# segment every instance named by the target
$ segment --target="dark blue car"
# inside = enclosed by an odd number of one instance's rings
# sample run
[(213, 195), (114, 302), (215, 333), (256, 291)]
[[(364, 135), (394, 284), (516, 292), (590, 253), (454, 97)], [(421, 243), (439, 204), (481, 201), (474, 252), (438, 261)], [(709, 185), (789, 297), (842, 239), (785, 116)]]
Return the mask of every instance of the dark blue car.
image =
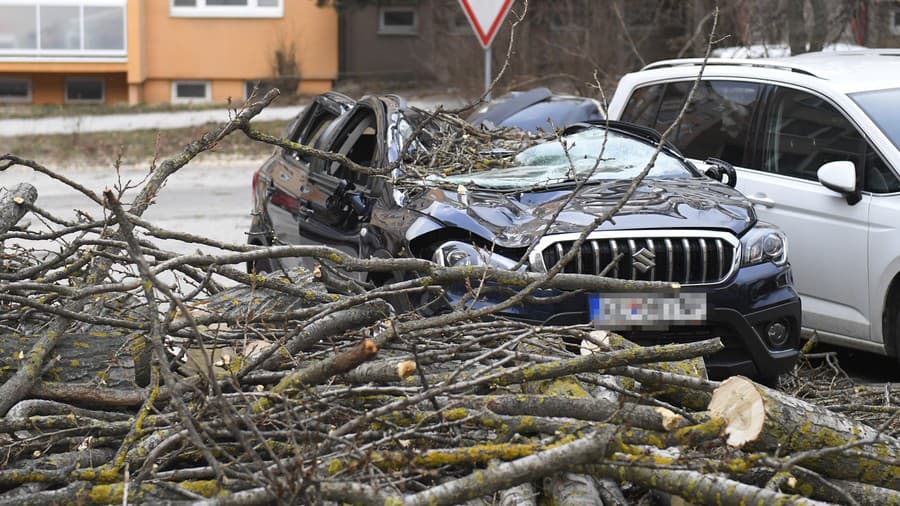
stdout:
[[(446, 265), (488, 265), (543, 273), (571, 250), (582, 230), (617, 203), (657, 149), (659, 138), (654, 131), (619, 122), (575, 123), (564, 132), (565, 146), (557, 140), (549, 140), (512, 154), (502, 168), (452, 176), (430, 175), (412, 185), (394, 186), (390, 178), (361, 176), (335, 163), (279, 149), (254, 176), (255, 209), (250, 241), (257, 244), (327, 244), (363, 258), (412, 255)], [(626, 280), (664, 281), (681, 284), (676, 293), (564, 293), (545, 290), (534, 295), (548, 299), (509, 309), (504, 316), (547, 324), (587, 324), (614, 330), (639, 343), (685, 342), (720, 336), (726, 347), (707, 361), (711, 376), (720, 377), (737, 373), (768, 379), (790, 370), (798, 354), (801, 303), (792, 286), (786, 239), (779, 229), (758, 220), (750, 203), (734, 187), (733, 169), (723, 164), (718, 172), (701, 173), (674, 149), (663, 148), (650, 172), (617, 215), (592, 231), (563, 272), (606, 276)], [(285, 135), (305, 144), (346, 155), (354, 162), (373, 167), (388, 167), (396, 160), (418, 116), (397, 97), (368, 97), (356, 102), (337, 94), (323, 95), (291, 125)], [(461, 285), (436, 301), (445, 304), (486, 304), (507, 298), (510, 292), (500, 287), (487, 287), (472, 301), (472, 291)], [(252, 269), (269, 271), (296, 266), (313, 267), (307, 259), (284, 259), (248, 266)], [(365, 280), (376, 283), (401, 281), (407, 273)], [(729, 174), (728, 184), (720, 182), (722, 172)]]

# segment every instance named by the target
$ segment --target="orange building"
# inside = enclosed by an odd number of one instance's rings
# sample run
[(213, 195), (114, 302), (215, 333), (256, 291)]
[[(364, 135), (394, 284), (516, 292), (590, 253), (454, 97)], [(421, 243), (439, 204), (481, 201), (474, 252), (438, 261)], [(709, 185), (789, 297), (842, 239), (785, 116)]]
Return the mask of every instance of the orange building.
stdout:
[(318, 93), (331, 89), (338, 72), (338, 19), (334, 9), (316, 7), (316, 0), (0, 0), (0, 102), (49, 103), (150, 103), (243, 100), (258, 81), (278, 79), (281, 87), (299, 84), (299, 93)]

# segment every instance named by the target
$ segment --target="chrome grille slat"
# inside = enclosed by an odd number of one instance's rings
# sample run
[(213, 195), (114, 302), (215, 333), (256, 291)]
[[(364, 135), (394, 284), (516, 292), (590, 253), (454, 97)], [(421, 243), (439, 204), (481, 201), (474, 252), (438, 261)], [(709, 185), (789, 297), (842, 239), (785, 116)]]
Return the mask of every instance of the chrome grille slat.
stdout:
[(667, 261), (668, 272), (667, 281), (673, 281), (674, 269), (674, 252), (672, 242), (669, 238), (664, 238), (664, 244), (666, 249)]
[(701, 282), (705, 283), (707, 278), (708, 256), (707, 246), (706, 241), (703, 237), (698, 240), (701, 254)]
[[(572, 253), (573, 259), (563, 272), (597, 275), (607, 269), (606, 276), (627, 280), (643, 280), (676, 282), (686, 285), (718, 283), (732, 275), (739, 266), (740, 254), (740, 244), (737, 238), (723, 232), (708, 232), (689, 230), (672, 230), (668, 231), (648, 231), (644, 236), (637, 230), (633, 234), (599, 231), (589, 237), (581, 249)], [(543, 238), (531, 257), (532, 265), (549, 268), (570, 251), (578, 234), (562, 234)], [(612, 261), (621, 254), (620, 262)]]
[(720, 280), (724, 275), (724, 250), (723, 243), (721, 239), (715, 239), (718, 261), (718, 274), (717, 276)]
[(615, 258), (618, 256), (618, 248), (617, 241), (614, 239), (610, 240), (610, 244), (612, 255), (612, 260), (614, 264), (613, 267), (613, 278), (619, 278), (619, 259)]
[(631, 279), (637, 279), (637, 271), (633, 257), (636, 251), (636, 245), (634, 239), (627, 239), (628, 249), (628, 253), (631, 266)]
[(582, 273), (584, 272), (583, 267), (583, 260), (582, 249), (583, 248), (579, 247), (576, 253), (576, 261), (577, 271), (578, 273)]

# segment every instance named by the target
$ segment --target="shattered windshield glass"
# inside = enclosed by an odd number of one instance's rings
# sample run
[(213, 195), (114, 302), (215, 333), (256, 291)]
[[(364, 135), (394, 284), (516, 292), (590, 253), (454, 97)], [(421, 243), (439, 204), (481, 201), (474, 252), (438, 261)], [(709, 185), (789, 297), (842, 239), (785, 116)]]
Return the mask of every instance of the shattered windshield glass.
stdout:
[[(656, 149), (651, 145), (619, 133), (599, 128), (593, 128), (564, 137), (565, 144), (568, 148), (568, 158), (562, 141), (550, 141), (521, 151), (514, 159), (516, 166), (473, 173), (444, 177), (433, 176), (429, 179), (454, 184), (469, 184), (486, 188), (513, 189), (545, 186), (586, 179), (593, 181), (617, 179), (629, 179), (639, 175), (651, 158)], [(658, 156), (648, 176), (655, 178), (673, 178), (690, 177), (694, 175), (680, 160), (662, 151)]]

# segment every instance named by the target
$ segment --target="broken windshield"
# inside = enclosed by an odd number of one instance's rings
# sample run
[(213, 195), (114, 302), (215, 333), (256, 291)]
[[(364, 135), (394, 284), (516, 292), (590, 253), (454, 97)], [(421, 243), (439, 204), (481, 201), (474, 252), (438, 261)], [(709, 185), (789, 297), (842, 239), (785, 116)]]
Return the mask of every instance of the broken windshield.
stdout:
[[(581, 180), (595, 181), (633, 178), (640, 174), (650, 160), (656, 149), (651, 145), (615, 131), (598, 128), (592, 128), (566, 136), (562, 140), (543, 143), (521, 151), (514, 159), (516, 165), (512, 167), (446, 177), (431, 176), (434, 180), (454, 184), (473, 185), (487, 188), (504, 189), (517, 189), (546, 186)], [(684, 163), (663, 150), (658, 156), (648, 176), (654, 178), (673, 178), (690, 177), (694, 175)]]

